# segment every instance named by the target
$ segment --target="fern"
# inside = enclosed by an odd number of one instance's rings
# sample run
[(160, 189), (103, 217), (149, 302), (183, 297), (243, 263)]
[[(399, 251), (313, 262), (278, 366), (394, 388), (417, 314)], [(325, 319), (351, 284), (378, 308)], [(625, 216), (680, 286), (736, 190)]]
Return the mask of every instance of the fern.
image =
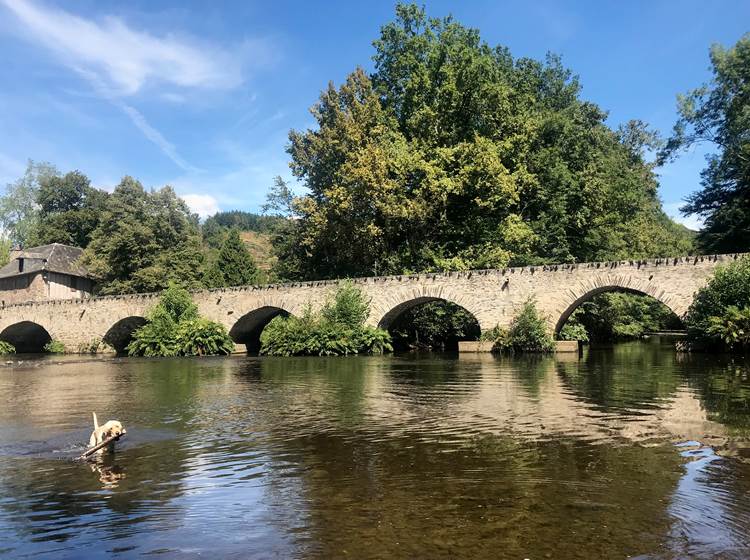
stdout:
[(15, 347), (11, 344), (5, 341), (0, 341), (0, 355), (5, 355), (14, 354), (16, 351)]

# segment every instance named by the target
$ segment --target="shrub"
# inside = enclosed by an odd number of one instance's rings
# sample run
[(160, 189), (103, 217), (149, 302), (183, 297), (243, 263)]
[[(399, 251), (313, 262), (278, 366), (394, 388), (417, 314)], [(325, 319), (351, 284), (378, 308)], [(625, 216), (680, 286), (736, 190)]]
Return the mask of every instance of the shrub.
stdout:
[(178, 330), (179, 354), (193, 356), (231, 354), (234, 349), (234, 344), (223, 325), (204, 318), (198, 318), (180, 322)]
[(495, 343), (495, 351), (516, 353), (531, 352), (550, 352), (554, 350), (554, 341), (548, 331), (544, 318), (540, 316), (533, 301), (529, 299), (520, 311), (513, 319), (507, 331), (501, 329)]
[(720, 339), (731, 351), (746, 351), (750, 350), (750, 307), (744, 307), (741, 309), (733, 305), (727, 307), (725, 313), (721, 316), (713, 316), (709, 317), (709, 325), (707, 333), (709, 336)]
[(172, 325), (171, 329), (165, 329), (163, 323), (150, 322), (137, 329), (133, 334), (133, 338), (127, 347), (128, 355), (133, 356), (158, 357), (172, 357), (178, 355), (179, 345), (177, 338), (177, 324)]
[(61, 342), (57, 340), (50, 340), (44, 347), (44, 352), (56, 354), (62, 354), (66, 352), (65, 345)]
[(321, 311), (321, 317), (327, 322), (341, 326), (345, 328), (353, 329), (364, 324), (369, 314), (369, 302), (365, 297), (364, 293), (350, 281), (348, 280), (341, 283), (334, 295), (332, 301), (327, 302)]
[(359, 338), (358, 343), (359, 348), (366, 349), (367, 352), (373, 354), (382, 354), (393, 350), (391, 338), (390, 334), (386, 331), (379, 328), (368, 326), (363, 326), (358, 331)]
[(168, 318), (176, 323), (181, 321), (194, 319), (198, 317), (198, 310), (189, 293), (184, 287), (171, 283), (168, 288), (164, 290), (160, 296), (159, 304), (152, 311), (150, 319), (153, 320), (154, 315), (161, 315), (164, 319)]
[(224, 326), (200, 317), (198, 311), (187, 290), (171, 283), (161, 294), (159, 302), (149, 313), (147, 323), (134, 332), (133, 339), (127, 346), (128, 355), (152, 357), (195, 356), (229, 354), (235, 347)]
[(507, 330), (497, 325), (489, 330), (487, 330), (481, 333), (480, 338), (481, 341), (496, 341), (500, 338), (504, 338), (507, 334)]
[(6, 355), (13, 354), (17, 351), (16, 350), (14, 346), (8, 342), (4, 341), (0, 341), (0, 355)]
[(79, 344), (77, 351), (80, 354), (96, 354), (116, 351), (111, 346), (99, 338), (94, 338), (88, 342)]
[(589, 335), (584, 325), (577, 321), (573, 320), (569, 320), (560, 331), (558, 337), (559, 340), (570, 340), (579, 341), (585, 343), (589, 343)]
[(723, 349), (739, 350), (743, 345), (739, 342), (732, 342), (736, 333), (738, 341), (744, 336), (738, 331), (742, 330), (744, 310), (750, 306), (750, 257), (744, 257), (724, 267), (718, 268), (707, 285), (698, 291), (685, 319), (690, 347), (718, 350)]
[(381, 353), (392, 350), (390, 334), (385, 330), (363, 325), (369, 313), (369, 304), (360, 290), (349, 281), (341, 285), (331, 301), (327, 303), (319, 313), (313, 313), (309, 305), (300, 317), (276, 317), (266, 326), (261, 335), (261, 354), (284, 356), (303, 355), (345, 355), (363, 353)]

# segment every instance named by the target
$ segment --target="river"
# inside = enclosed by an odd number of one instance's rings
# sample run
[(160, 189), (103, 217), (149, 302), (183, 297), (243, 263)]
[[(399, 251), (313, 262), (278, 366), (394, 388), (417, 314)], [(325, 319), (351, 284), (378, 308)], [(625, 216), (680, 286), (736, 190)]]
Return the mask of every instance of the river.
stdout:
[[(86, 359), (71, 357), (17, 361), (0, 368), (0, 558), (126, 558), (144, 555), (163, 558), (565, 558), (750, 558), (750, 370), (747, 363), (723, 357), (679, 354), (656, 338), (649, 343), (631, 343), (587, 350), (582, 356), (497, 358), (487, 355), (411, 355), (327, 358)], [(92, 464), (75, 460), (90, 437), (93, 410), (101, 421), (118, 418), (129, 430), (114, 456)]]

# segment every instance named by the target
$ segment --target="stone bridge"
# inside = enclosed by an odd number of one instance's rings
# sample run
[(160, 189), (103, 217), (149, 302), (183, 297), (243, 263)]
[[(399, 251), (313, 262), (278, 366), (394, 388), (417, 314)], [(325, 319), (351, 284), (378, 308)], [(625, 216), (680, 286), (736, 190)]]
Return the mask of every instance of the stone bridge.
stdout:
[[(604, 291), (624, 291), (649, 295), (664, 303), (679, 317), (684, 316), (696, 291), (706, 283), (717, 267), (739, 258), (740, 254), (722, 255), (552, 265), (485, 270), (359, 278), (353, 281), (370, 297), (371, 309), (368, 323), (386, 328), (402, 313), (410, 308), (430, 301), (443, 300), (458, 304), (474, 315), (482, 330), (507, 325), (526, 300), (533, 297), (547, 320), (551, 331), (557, 332), (579, 304)], [(133, 330), (142, 325), (149, 310), (158, 300), (158, 294), (139, 294), (16, 304), (0, 308), (0, 339), (13, 343), (19, 352), (38, 352), (49, 339), (60, 340), (70, 352), (83, 351), (100, 340), (121, 352), (130, 340)], [(257, 350), (260, 334), (267, 323), (278, 314), (300, 314), (309, 303), (314, 309), (321, 306), (337, 287), (339, 280), (328, 280), (198, 291), (192, 294), (201, 314), (226, 326), (239, 349), (243, 344), (249, 352)]]

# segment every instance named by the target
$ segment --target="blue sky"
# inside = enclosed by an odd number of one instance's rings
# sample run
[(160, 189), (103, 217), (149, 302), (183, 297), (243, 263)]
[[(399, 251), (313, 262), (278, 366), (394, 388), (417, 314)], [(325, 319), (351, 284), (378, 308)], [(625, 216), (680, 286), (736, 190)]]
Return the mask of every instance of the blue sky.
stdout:
[[(220, 209), (258, 210), (275, 175), (291, 178), (284, 149), (289, 129), (313, 126), (308, 110), (330, 79), (339, 84), (358, 64), (371, 69), (372, 44), (381, 25), (393, 18), (392, 2), (274, 2), (102, 1), (0, 0), (0, 55), (4, 70), (0, 90), (0, 186), (22, 175), (27, 158), (54, 163), (63, 171), (80, 168), (98, 186), (110, 189), (127, 173), (153, 187), (171, 184), (202, 216)], [(582, 81), (583, 96), (609, 111), (610, 126), (638, 117), (668, 135), (675, 120), (675, 96), (709, 79), (708, 47), (713, 43), (732, 44), (750, 29), (750, 1), (506, 2), (476, 0), (463, 2), (426, 1), (427, 12), (438, 17), (452, 13), (462, 24), (479, 28), (487, 43), (507, 45), (515, 56), (543, 57), (546, 51), (557, 52)], [(667, 211), (675, 217), (682, 198), (698, 187), (705, 151), (692, 151), (661, 171), (661, 196)], [(680, 219), (695, 227), (694, 218)]]

